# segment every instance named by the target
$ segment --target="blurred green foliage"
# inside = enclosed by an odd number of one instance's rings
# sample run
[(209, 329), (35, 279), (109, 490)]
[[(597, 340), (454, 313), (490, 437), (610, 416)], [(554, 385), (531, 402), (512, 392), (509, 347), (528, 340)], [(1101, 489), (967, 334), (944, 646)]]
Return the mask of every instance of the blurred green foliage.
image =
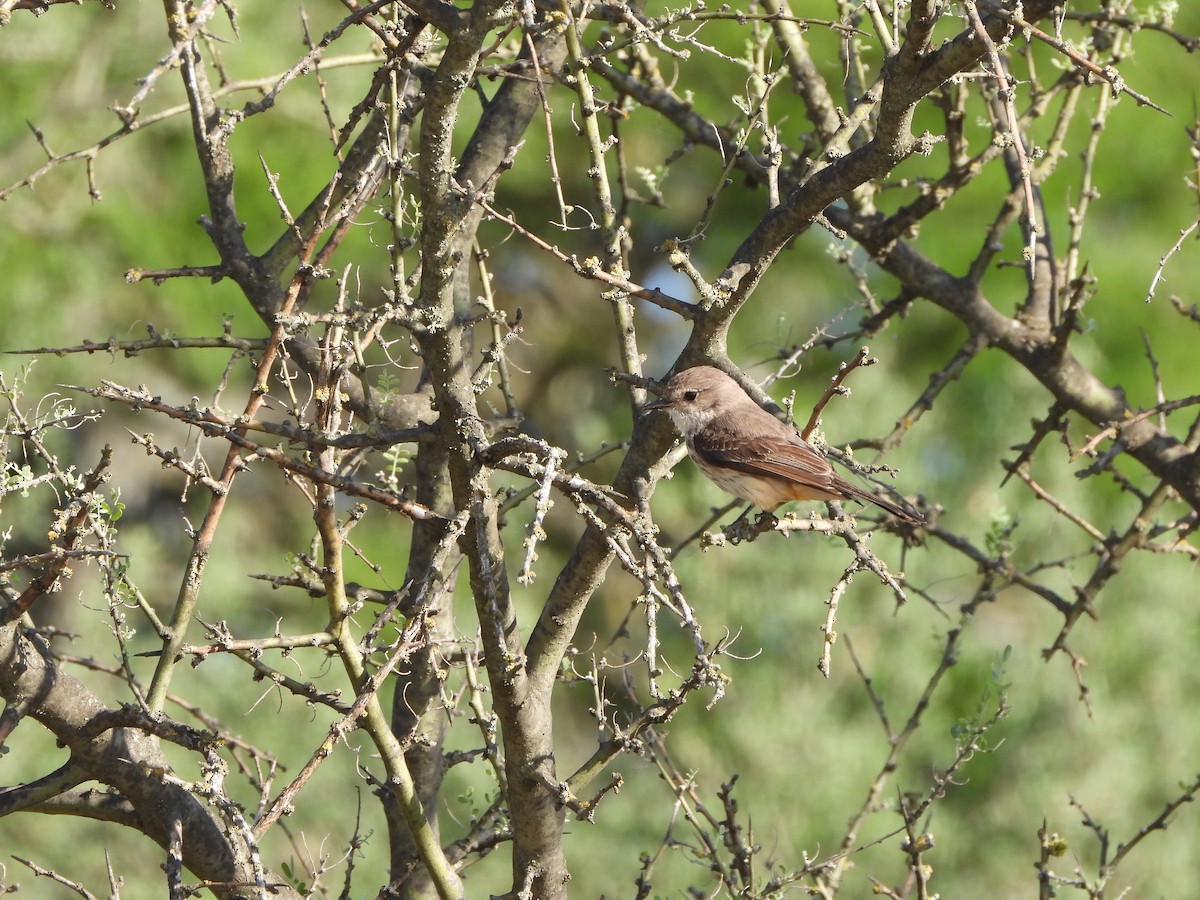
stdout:
[[(1013, 588), (980, 610), (886, 797), (929, 789), (931, 771), (954, 758), (954, 725), (975, 716), (1001, 656), (1010, 712), (932, 814), (934, 886), (945, 897), (1032, 895), (1042, 820), (1071, 844), (1058, 869), (1094, 872), (1099, 848), (1068, 801), (1074, 797), (1120, 841), (1133, 837), (1195, 773), (1200, 728), (1191, 706), (1200, 684), (1193, 658), (1200, 639), (1194, 565), (1181, 557), (1134, 557), (1101, 597), (1098, 618), (1074, 632), (1090, 702), (1085, 705), (1066, 659), (1041, 660), (1061, 622), (1042, 600)], [(731, 774), (765, 858), (786, 866), (829, 853), (888, 753), (887, 740), (845, 648), (851, 643), (896, 726), (907, 718), (942, 652), (947, 623), (981, 576), (941, 545), (906, 552), (879, 539), (874, 548), (938, 600), (938, 607), (915, 598), (899, 611), (873, 578), (859, 574), (841, 605), (832, 679), (817, 675), (825, 595), (845, 566), (845, 545), (817, 536), (770, 536), (753, 544), (683, 554), (677, 569), (710, 635), (737, 633), (728, 695), (709, 712), (693, 701), (666, 728), (673, 753), (710, 806)], [(186, 117), (179, 116), (115, 142), (95, 159), (100, 200), (90, 200), (82, 161), (57, 168), (0, 206), (0, 347), (10, 350), (144, 336), (147, 326), (178, 335), (218, 334), (227, 316), (239, 336), (265, 333), (230, 282), (173, 279), (160, 286), (125, 283), (126, 269), (210, 264), (216, 259), (197, 223), (205, 204)], [(1143, 302), (1160, 258), (1197, 214), (1189, 137), (1197, 63), (1162, 35), (1143, 31), (1122, 71), (1128, 82), (1172, 111), (1171, 119), (1121, 98), (1109, 119), (1095, 173), (1099, 194), (1083, 236), (1083, 255), (1098, 283), (1074, 349), (1104, 381), (1124, 386), (1134, 407), (1156, 400), (1143, 334), (1173, 395), (1197, 393), (1196, 334), (1166, 302), (1170, 293), (1194, 304), (1200, 266), (1193, 240), (1174, 256), (1154, 302)], [(15, 18), (0, 31), (0, 184), (18, 181), (44, 161), (26, 119), (59, 151), (89, 146), (119, 125), (106, 106), (125, 101), (167, 46), (154, 5), (88, 3)], [(1054, 518), (996, 464), (1050, 405), (1043, 390), (999, 352), (984, 351), (888, 462), (901, 470), (897, 483), (946, 507), (942, 523), (981, 544), (998, 523), (1014, 521), (1012, 559), (1070, 558), (1090, 541)], [(495, 273), (500, 304), (525, 313), (525, 342), (512, 350), (528, 430), (574, 452), (626, 437), (632, 425), (625, 397), (603, 374), (617, 360), (609, 312), (595, 285), (582, 282), (530, 246), (509, 246)], [(295, 506), (278, 474), (265, 467), (239, 484), (204, 587), (205, 615), (244, 635), (323, 628), (323, 604), (246, 577), (288, 570), (288, 554), (307, 549), (312, 522), (262, 513)], [(124, 427), (188, 448), (197, 438), (147, 415), (104, 408), (102, 421), (55, 436), (64, 459), (84, 468), (106, 440), (120, 447), (114, 483), (127, 510), (119, 525), (135, 578), (160, 611), (172, 602), (188, 546), (183, 516), (197, 516), (200, 498), (181, 499), (179, 477), (128, 445)], [(832, 236), (815, 228), (783, 254), (734, 328), (732, 355), (751, 371), (820, 328), (854, 325), (856, 290)], [(238, 131), (239, 199), (253, 249), (277, 237), (280, 221), (256, 156), (260, 151), (289, 202), (301, 205), (324, 183), (331, 155), (312, 78), (290, 86), (273, 114), (250, 120)], [(645, 760), (622, 758), (625, 789), (601, 804), (597, 824), (572, 823), (567, 843), (575, 897), (630, 896), (640, 853), (653, 853), (667, 830), (691, 842), (669, 790)], [(920, 303), (872, 344), (881, 364), (851, 378), (852, 394), (827, 408), (822, 428), (831, 445), (886, 432), (963, 341), (961, 325)], [(160, 896), (157, 852), (142, 839), (97, 825), (25, 817), (0, 821), (0, 846), (101, 890), (106, 850), (130, 900)], [(283, 834), (273, 833), (265, 850), (273, 860), (343, 854), (359, 804), (365, 817), (356, 886), (385, 878), (384, 827), (345, 753), (323, 767)], [(185, 697), (253, 743), (272, 746), (290, 779), (325, 733), (324, 715), (301, 717), (269, 687), (247, 696), (240, 662), (213, 657), (177, 682)], [(39, 357), (24, 386), (26, 406), (61, 384), (144, 383), (178, 402), (211, 396), (229, 360), (222, 351), (153, 352), (130, 358), (103, 354)], [(650, 248), (688, 233), (720, 176), (720, 161), (693, 147), (657, 181), (632, 171), (640, 191), (661, 190), (666, 207), (632, 207), (635, 276), (650, 284), (674, 277)], [(236, 79), (281, 72), (302, 52), (296, 7), (246, 3), (235, 38), (224, 24), (219, 52)], [(1200, 820), (1186, 809), (1123, 864), (1116, 883), (1134, 896), (1185, 896), (1193, 889)], [(916, 246), (956, 273), (973, 258), (996, 206), (999, 171), (966, 189), (924, 226)], [(1108, 485), (1078, 481), (1064, 451), (1039, 455), (1033, 476), (1094, 522), (1129, 516), (1133, 501)], [(655, 515), (671, 539), (686, 537), (724, 498), (686, 463), (655, 494)], [(60, 597), (57, 614), (79, 654), (113, 662), (110, 626), (87, 570)], [(718, 212), (693, 261), (714, 278), (765, 202), (736, 183), (718, 198)], [(372, 511), (353, 537), (379, 572), (358, 563), (353, 577), (394, 588), (403, 580), (407, 526)], [(631, 646), (607, 644), (639, 587), (614, 570), (580, 629), (578, 667)], [(590, 687), (563, 688), (556, 705), (560, 772), (570, 772), (595, 748)], [(530, 224), (557, 216), (544, 165), (527, 164), (506, 175), (495, 202)], [(526, 629), (581, 525), (562, 501), (552, 512), (535, 585), (518, 593)], [(366, 303), (386, 284), (386, 222), (362, 224), (345, 250)], [(686, 87), (700, 110), (725, 121), (746, 73), (714, 57)], [(655, 171), (680, 142), (649, 114), (636, 113), (620, 126), (632, 163)], [(42, 774), (63, 754), (29, 726), (17, 732), (0, 764), (3, 784)], [(53, 497), (5, 498), (6, 550), (37, 546)], [(489, 801), (483, 776), (466, 765), (453, 770), (444, 801), (444, 836)], [(665, 371), (684, 336), (678, 323), (639, 307), (640, 332), (650, 374)], [(1043, 187), (1053, 232), (1061, 234), (1079, 194), (1078, 133), (1069, 157)], [(796, 408), (804, 411), (853, 347), (805, 355)], [(869, 876), (898, 879), (906, 859), (885, 844), (848, 876), (847, 896), (866, 896)], [(707, 881), (703, 863), (671, 852), (655, 871), (663, 897)], [(470, 896), (484, 896), (504, 883), (508, 862), (503, 849), (467, 872)], [(328, 70), (329, 105), (344, 116), (368, 68)], [(994, 274), (987, 287), (999, 307), (1014, 309), (1025, 289), (1017, 267)], [(582, 203), (588, 194), (581, 158), (561, 157), (564, 193)], [(145, 105), (147, 113), (182, 103), (182, 90), (168, 72)], [(739, 27), (731, 22), (708, 25), (704, 39), (739, 53)], [(804, 131), (802, 103), (778, 91), (785, 130)], [(224, 405), (238, 409), (251, 370), (236, 363)], [(862, 845), (898, 828), (899, 816), (885, 813), (869, 819)], [(306, 10), (313, 35), (340, 19), (334, 3)], [(827, 71), (838, 70), (836, 36), (813, 34)], [(1175, 27), (1200, 34), (1200, 8), (1183, 3)], [(587, 230), (561, 234), (563, 249), (595, 252)], [(101, 695), (123, 700), (119, 683), (82, 675)], [(683, 638), (664, 635), (666, 657), (687, 664)], [(543, 131), (533, 128), (523, 159), (544, 158)], [(493, 223), (481, 235), (496, 246), (520, 241)], [(135, 623), (134, 651), (155, 646), (149, 628)], [(868, 274), (878, 297), (895, 291), (887, 275)], [(914, 158), (894, 178), (919, 178), (927, 162)], [(11, 379), (29, 360), (9, 355), (0, 367)], [(33, 879), (9, 858), (7, 884)], [(616, 465), (615, 454), (589, 470), (601, 481)], [(1067, 561), (1058, 584), (1065, 591), (1078, 575)], [(519, 559), (522, 528), (513, 528), (510, 551)], [(1019, 261), (1020, 238), (1012, 235), (1005, 255)], [(559, 94), (555, 114), (569, 117), (571, 101)], [(40, 883), (29, 896), (68, 895)], [(1095, 430), (1074, 424), (1077, 440)]]

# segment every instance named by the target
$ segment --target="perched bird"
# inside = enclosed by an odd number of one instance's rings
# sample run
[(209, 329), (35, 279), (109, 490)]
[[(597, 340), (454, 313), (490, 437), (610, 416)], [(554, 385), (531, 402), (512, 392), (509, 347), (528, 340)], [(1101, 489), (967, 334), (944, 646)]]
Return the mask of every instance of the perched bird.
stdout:
[(662, 397), (644, 408), (665, 410), (685, 438), (689, 454), (703, 474), (724, 490), (770, 512), (790, 500), (835, 500), (856, 499), (870, 502), (908, 523), (923, 524), (925, 520), (917, 513), (885, 500), (841, 478), (828, 461), (792, 429), (759, 406), (733, 378), (715, 367), (699, 366), (676, 373), (668, 382)]

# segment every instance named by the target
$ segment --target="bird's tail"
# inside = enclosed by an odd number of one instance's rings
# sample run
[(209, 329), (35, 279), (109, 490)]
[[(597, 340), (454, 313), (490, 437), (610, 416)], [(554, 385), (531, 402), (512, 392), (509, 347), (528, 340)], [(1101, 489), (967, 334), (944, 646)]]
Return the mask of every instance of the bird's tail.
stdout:
[(879, 507), (905, 522), (916, 525), (926, 524), (927, 520), (918, 512), (900, 506), (847, 482), (842, 485), (848, 494), (855, 498), (866, 501)]

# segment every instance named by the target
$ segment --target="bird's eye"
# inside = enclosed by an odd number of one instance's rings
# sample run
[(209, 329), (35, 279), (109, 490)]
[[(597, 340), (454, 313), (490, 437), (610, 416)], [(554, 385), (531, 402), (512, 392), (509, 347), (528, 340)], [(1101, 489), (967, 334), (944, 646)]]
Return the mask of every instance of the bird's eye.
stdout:
[(689, 390), (683, 393), (683, 399), (687, 401), (695, 401), (698, 396), (698, 392), (695, 390)]

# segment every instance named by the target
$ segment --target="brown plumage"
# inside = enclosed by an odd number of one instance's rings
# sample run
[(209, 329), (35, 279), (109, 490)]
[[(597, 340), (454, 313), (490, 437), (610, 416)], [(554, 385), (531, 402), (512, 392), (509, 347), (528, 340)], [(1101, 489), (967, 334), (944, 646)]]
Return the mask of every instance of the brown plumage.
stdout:
[(686, 369), (671, 378), (660, 400), (647, 405), (647, 409), (664, 409), (685, 437), (689, 454), (701, 471), (722, 489), (770, 512), (789, 500), (833, 500), (856, 499), (871, 503), (907, 522), (920, 525), (925, 521), (920, 515), (881, 498), (843, 479), (835, 472), (828, 460), (802, 439), (796, 431), (760, 407), (731, 377), (715, 367), (703, 366)]

